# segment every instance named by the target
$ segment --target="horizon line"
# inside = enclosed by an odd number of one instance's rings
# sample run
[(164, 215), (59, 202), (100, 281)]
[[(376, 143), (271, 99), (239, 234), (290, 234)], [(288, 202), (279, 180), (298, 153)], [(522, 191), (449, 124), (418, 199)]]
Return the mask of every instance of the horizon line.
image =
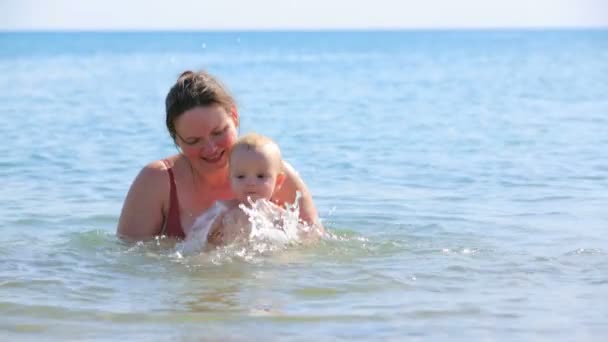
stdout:
[(282, 33), (329, 32), (397, 32), (420, 31), (581, 31), (588, 30), (601, 31), (608, 30), (608, 25), (591, 25), (587, 26), (563, 25), (548, 25), (546, 26), (471, 26), (439, 27), (435, 26), (405, 27), (351, 27), (335, 28), (331, 27), (305, 28), (290, 27), (280, 28), (207, 28), (24, 28), (11, 29), (5, 28), (0, 28), (0, 33), (200, 33), (245, 33), (249, 32), (254, 33)]

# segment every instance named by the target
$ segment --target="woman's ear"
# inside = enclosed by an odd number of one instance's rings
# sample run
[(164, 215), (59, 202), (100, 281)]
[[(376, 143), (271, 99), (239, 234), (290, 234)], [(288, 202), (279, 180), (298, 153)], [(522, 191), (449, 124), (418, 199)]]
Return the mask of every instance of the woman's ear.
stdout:
[(239, 124), (239, 118), (237, 109), (235, 105), (234, 104), (231, 108), (230, 113), (236, 127), (238, 128)]

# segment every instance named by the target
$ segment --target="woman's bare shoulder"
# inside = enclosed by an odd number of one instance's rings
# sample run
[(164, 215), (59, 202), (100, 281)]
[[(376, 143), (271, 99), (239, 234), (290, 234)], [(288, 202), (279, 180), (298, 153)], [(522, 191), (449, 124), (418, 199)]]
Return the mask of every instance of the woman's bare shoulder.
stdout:
[(169, 159), (157, 160), (149, 163), (142, 168), (137, 176), (136, 181), (142, 182), (147, 185), (156, 184), (167, 184), (167, 172), (168, 168), (172, 168), (174, 166), (175, 160)]
[(117, 227), (117, 235), (131, 240), (150, 239), (160, 231), (163, 223), (168, 204), (168, 197), (170, 185), (167, 173), (167, 167), (161, 159), (150, 163), (143, 167), (133, 181), (125, 199)]

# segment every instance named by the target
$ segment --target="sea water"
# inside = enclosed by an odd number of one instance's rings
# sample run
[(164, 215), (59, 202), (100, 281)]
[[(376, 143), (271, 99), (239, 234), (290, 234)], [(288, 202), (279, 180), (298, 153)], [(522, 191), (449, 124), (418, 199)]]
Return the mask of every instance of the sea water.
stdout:
[[(0, 340), (329, 340), (488, 340), (603, 341), (608, 333), (608, 112), (608, 31), (600, 30), (550, 31), (485, 31), (40, 33), (0, 33), (0, 213)], [(219, 77), (234, 92), (241, 116), (240, 134), (255, 131), (274, 138), (308, 185), (330, 237), (312, 245), (294, 244), (263, 251), (224, 248), (183, 256), (174, 241), (162, 239), (128, 245), (115, 238), (115, 228), (125, 194), (138, 171), (149, 162), (177, 152), (164, 126), (164, 97), (177, 76), (185, 69), (206, 69)]]

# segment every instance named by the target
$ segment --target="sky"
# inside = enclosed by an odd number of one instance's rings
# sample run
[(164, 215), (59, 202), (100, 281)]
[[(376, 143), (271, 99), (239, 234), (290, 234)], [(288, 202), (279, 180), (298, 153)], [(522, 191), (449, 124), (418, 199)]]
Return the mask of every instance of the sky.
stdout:
[(7, 31), (34, 30), (222, 30), (323, 29), (386, 29), (445, 28), (532, 28), (555, 27), (608, 27), (608, 0), (365, 0), (164, 0), (0, 0), (0, 30)]

